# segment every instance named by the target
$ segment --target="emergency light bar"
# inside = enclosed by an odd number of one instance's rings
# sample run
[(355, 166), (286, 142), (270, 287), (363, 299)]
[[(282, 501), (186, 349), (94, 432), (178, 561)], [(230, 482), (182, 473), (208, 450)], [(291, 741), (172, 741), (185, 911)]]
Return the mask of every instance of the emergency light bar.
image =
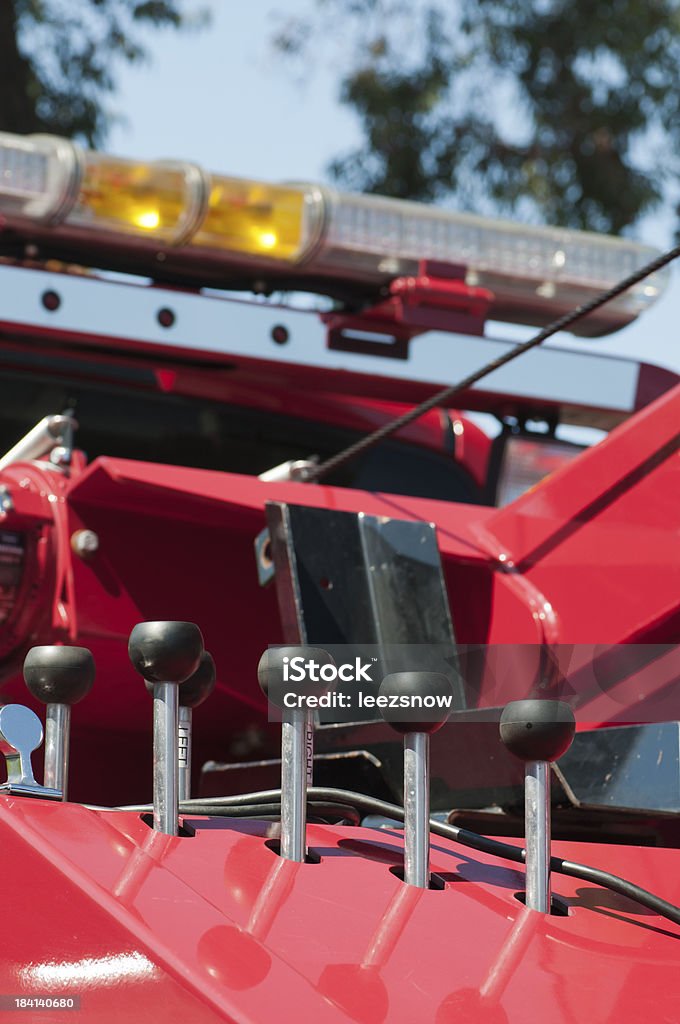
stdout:
[[(124, 244), (135, 247), (135, 268), (145, 256), (150, 277), (157, 276), (163, 261), (207, 285), (217, 283), (211, 265), (218, 264), (226, 288), (247, 270), (271, 284), (323, 292), (325, 281), (352, 284), (366, 292), (396, 279), (416, 274), (422, 259), (461, 267), (468, 285), (488, 288), (494, 295), (491, 318), (540, 325), (583, 303), (638, 269), (657, 254), (657, 250), (628, 240), (565, 229), (525, 226), (378, 196), (343, 194), (324, 186), (300, 184), (278, 185), (212, 175), (194, 164), (166, 161), (138, 162), (87, 151), (66, 140), (49, 136), (18, 136), (0, 132), (0, 214), (8, 225), (53, 251), (86, 251), (92, 265), (113, 267), (110, 248)], [(658, 297), (669, 280), (667, 268), (651, 276), (579, 324), (578, 332), (591, 336), (608, 333), (632, 321)]]

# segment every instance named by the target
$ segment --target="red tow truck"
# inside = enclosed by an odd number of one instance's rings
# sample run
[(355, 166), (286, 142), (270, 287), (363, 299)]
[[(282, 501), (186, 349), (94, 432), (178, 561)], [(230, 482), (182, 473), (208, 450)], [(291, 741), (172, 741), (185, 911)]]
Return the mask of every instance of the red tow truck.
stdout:
[[(660, 366), (598, 354), (597, 345), (536, 347), (388, 436), (390, 422), (515, 347), (488, 334), (488, 320), (543, 326), (642, 268), (655, 254), (629, 241), (549, 228), (528, 228), (374, 196), (342, 195), (324, 187), (242, 181), (169, 160), (146, 164), (86, 151), (60, 138), (0, 134), (0, 745), (7, 767), (0, 812), (5, 941), (0, 968), (0, 1014), (23, 1010), (31, 1022), (54, 1022), (71, 1010), (89, 1023), (151, 1018), (182, 1022), (356, 1021), (360, 1024), (551, 1024), (680, 1021), (680, 796), (678, 438), (680, 379)], [(282, 644), (288, 663), (326, 652), (338, 695), (315, 711), (272, 710), (262, 692)], [(397, 673), (406, 689), (442, 678), (452, 700), (426, 757), (434, 724), (383, 721), (377, 696)], [(668, 280), (659, 270), (573, 326), (586, 338), (611, 333), (642, 314)], [(518, 756), (513, 727), (545, 734), (541, 711), (558, 703), (576, 722), (574, 741)], [(197, 624), (216, 671), (192, 714), (184, 670), (169, 678), (192, 644), (188, 623)], [(343, 662), (362, 668), (368, 687), (341, 687)], [(543, 841), (543, 913), (536, 904), (536, 835)], [(564, 439), (569, 426), (601, 430), (597, 445)]]

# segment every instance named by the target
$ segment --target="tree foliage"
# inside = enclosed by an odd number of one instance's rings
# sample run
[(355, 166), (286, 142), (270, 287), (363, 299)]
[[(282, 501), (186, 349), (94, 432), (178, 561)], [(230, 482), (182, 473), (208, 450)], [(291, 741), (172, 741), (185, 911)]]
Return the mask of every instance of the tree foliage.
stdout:
[(92, 145), (102, 144), (113, 116), (106, 103), (116, 84), (115, 71), (122, 62), (140, 62), (148, 56), (141, 36), (144, 27), (184, 29), (205, 21), (205, 12), (195, 8), (188, 10), (191, 0), (0, 0), (0, 130), (19, 133), (46, 132), (83, 139)]
[(308, 60), (328, 36), (342, 37), (342, 50), (337, 56), (341, 100), (357, 112), (364, 140), (358, 151), (338, 156), (329, 167), (333, 176), (345, 187), (426, 201), (454, 195), (460, 206), (487, 212), (490, 208), (570, 226), (618, 233), (677, 193), (680, 146), (680, 0), (590, 0), (588, 4), (565, 0), (457, 0), (316, 0), (305, 23), (287, 23), (275, 41), (287, 54)]

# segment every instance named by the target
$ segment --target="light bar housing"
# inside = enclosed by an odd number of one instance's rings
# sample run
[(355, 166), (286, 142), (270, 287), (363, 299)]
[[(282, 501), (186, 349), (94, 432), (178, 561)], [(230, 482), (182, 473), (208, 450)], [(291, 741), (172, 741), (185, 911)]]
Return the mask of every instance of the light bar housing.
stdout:
[[(165, 161), (130, 161), (84, 150), (65, 140), (46, 136), (23, 137), (0, 133), (0, 215), (21, 240), (34, 243), (41, 252), (110, 269), (128, 269), (148, 276), (225, 287), (257, 282), (259, 288), (293, 288), (330, 294), (357, 292), (365, 298), (395, 279), (416, 275), (421, 261), (430, 260), (460, 268), (467, 284), (488, 289), (494, 295), (490, 318), (539, 326), (550, 322), (625, 278), (658, 255), (655, 249), (628, 240), (566, 229), (526, 226), (378, 196), (344, 194), (325, 187), (303, 184), (280, 185), (209, 174), (193, 164)], [(631, 322), (658, 297), (670, 277), (667, 268), (649, 277), (578, 324), (576, 332), (590, 337), (609, 333)]]

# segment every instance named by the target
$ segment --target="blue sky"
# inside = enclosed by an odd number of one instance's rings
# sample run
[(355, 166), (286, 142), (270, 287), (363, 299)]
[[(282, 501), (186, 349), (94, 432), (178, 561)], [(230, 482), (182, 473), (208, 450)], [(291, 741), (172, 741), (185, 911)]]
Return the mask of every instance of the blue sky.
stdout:
[[(195, 161), (214, 171), (269, 180), (325, 180), (325, 165), (331, 157), (354, 147), (359, 141), (358, 125), (351, 113), (336, 102), (337, 69), (319, 60), (301, 83), (273, 51), (270, 38), (283, 19), (308, 11), (312, 0), (283, 0), (278, 8), (271, 0), (212, 0), (213, 22), (210, 30), (192, 33), (154, 32), (146, 36), (154, 58), (149, 66), (121, 69), (118, 92), (111, 104), (127, 120), (113, 129), (106, 148), (118, 154), (146, 158), (174, 157)], [(610, 352), (659, 363), (680, 372), (680, 272), (676, 266), (666, 293), (641, 320), (607, 339), (573, 344), (597, 346), (598, 352)], [(671, 243), (672, 226), (662, 215), (648, 220), (639, 233), (640, 239), (663, 248)]]

